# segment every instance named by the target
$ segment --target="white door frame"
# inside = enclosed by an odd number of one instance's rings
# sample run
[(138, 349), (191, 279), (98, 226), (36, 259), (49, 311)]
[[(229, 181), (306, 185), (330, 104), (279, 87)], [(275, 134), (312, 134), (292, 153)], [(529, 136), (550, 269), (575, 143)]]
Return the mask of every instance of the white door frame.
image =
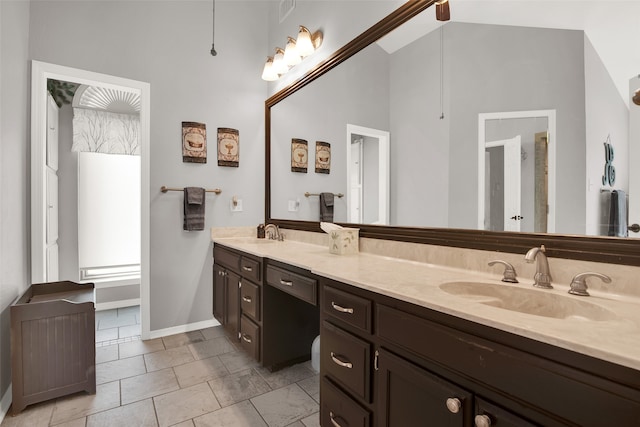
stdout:
[[(504, 202), (503, 215), (503, 231), (520, 231), (521, 224), (520, 220), (512, 219), (512, 216), (517, 216), (522, 214), (521, 192), (521, 136), (519, 135), (511, 139), (487, 142), (485, 147), (488, 148), (502, 147), (504, 155), (503, 160), (503, 169), (504, 173), (503, 186), (504, 191), (503, 198)], [(487, 218), (483, 217), (486, 223)]]
[(140, 123), (141, 163), (141, 267), (140, 278), (141, 319), (141, 339), (148, 339), (150, 334), (150, 206), (150, 87), (149, 83), (122, 78), (33, 60), (31, 82), (31, 283), (45, 282), (46, 250), (46, 177), (45, 173), (46, 153), (47, 79), (53, 79), (117, 89), (122, 88), (140, 90), (141, 98)]
[[(389, 205), (390, 161), (389, 157), (390, 149), (390, 133), (386, 131), (354, 125), (347, 123), (346, 148), (346, 162), (348, 169), (351, 164), (351, 140), (353, 134), (377, 138), (379, 142), (379, 162), (378, 166), (379, 180), (379, 207), (377, 224), (385, 225), (389, 224), (389, 213), (390, 209)], [(347, 214), (350, 215), (349, 202), (352, 198), (349, 171), (347, 169)]]
[(521, 111), (486, 113), (480, 113), (478, 116), (478, 212), (478, 229), (483, 231), (484, 227), (485, 201), (485, 151), (486, 143), (485, 136), (486, 124), (487, 120), (506, 119), (546, 118), (548, 125), (549, 146), (548, 147), (548, 200), (547, 233), (555, 233), (556, 175), (556, 147), (558, 142), (556, 138), (556, 110), (532, 110), (530, 111)]

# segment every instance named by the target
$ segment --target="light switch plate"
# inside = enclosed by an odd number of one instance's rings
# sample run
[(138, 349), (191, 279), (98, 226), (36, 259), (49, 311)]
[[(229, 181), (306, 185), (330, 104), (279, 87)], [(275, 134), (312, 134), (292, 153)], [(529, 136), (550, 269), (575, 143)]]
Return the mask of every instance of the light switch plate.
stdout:
[(233, 200), (233, 198), (230, 202), (230, 208), (232, 212), (242, 212), (243, 210), (242, 199), (237, 199), (235, 206)]
[(288, 211), (291, 212), (297, 212), (299, 209), (299, 200), (289, 200), (288, 203)]

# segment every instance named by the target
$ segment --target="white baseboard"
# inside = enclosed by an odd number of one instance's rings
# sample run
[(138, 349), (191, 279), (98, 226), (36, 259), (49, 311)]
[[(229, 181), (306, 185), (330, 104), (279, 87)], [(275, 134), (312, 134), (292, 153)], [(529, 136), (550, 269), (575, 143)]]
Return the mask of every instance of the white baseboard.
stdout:
[(101, 303), (96, 303), (95, 310), (98, 311), (108, 310), (127, 307), (132, 306), (141, 305), (140, 297), (135, 299), (123, 300), (113, 301)]
[(184, 333), (198, 330), (216, 326), (218, 326), (221, 324), (215, 319), (211, 319), (209, 320), (203, 321), (164, 329), (151, 331), (149, 333), (149, 339), (159, 338), (180, 333)]
[(7, 390), (3, 396), (0, 402), (0, 424), (2, 423), (4, 418), (8, 412), (9, 409), (12, 402), (12, 385), (10, 384)]

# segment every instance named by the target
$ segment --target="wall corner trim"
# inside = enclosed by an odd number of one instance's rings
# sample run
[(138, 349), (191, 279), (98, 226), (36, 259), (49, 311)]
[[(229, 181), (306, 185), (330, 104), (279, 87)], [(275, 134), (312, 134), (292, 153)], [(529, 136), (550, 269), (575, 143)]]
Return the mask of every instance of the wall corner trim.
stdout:
[(150, 331), (148, 339), (152, 339), (159, 338), (180, 333), (184, 333), (198, 330), (221, 325), (216, 319), (211, 319), (207, 320), (178, 326), (162, 329)]
[(0, 424), (2, 423), (9, 410), (10, 406), (12, 402), (12, 384), (10, 384), (3, 396), (0, 402)]

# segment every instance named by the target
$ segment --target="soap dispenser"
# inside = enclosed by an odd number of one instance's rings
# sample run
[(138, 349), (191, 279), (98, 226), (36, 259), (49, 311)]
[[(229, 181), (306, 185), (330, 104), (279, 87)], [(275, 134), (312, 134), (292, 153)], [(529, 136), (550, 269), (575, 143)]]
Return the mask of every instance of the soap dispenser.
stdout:
[(257, 227), (257, 238), (261, 239), (264, 238), (265, 238), (265, 228), (264, 224), (259, 224)]

